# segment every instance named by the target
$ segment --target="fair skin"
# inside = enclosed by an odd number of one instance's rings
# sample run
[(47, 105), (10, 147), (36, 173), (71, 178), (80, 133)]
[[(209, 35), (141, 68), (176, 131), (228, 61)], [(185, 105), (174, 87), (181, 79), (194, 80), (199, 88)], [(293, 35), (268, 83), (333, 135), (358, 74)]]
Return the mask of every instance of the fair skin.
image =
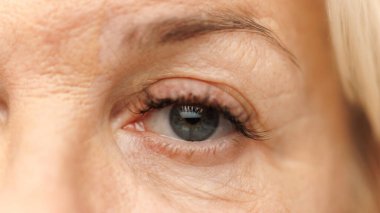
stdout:
[[(127, 0), (64, 0), (60, 1), (26, 0), (0, 0), (0, 93), (1, 97), (0, 156), (0, 212), (293, 212), (347, 212), (346, 206), (353, 189), (351, 146), (347, 112), (337, 79), (329, 43), (324, 1), (294, 0), (179, 1)], [(138, 108), (144, 90), (166, 99), (172, 91), (202, 95), (207, 91), (220, 92), (215, 96), (220, 103), (230, 99), (237, 107), (249, 112), (246, 124), (267, 132), (266, 139), (247, 137), (233, 129), (204, 142), (192, 142), (176, 139), (166, 133), (164, 109), (157, 109), (147, 112), (145, 116), (130, 112), (130, 108)], [(214, 23), (231, 23), (226, 13), (234, 20), (252, 20), (273, 32), (269, 33), (240, 26), (233, 29), (211, 30), (204, 20)]]

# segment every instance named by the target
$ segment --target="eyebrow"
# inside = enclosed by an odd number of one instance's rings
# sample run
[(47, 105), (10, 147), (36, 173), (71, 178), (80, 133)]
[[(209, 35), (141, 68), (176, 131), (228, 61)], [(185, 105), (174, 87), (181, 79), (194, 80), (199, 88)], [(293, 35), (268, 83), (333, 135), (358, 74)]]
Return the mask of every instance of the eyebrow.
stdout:
[(153, 35), (157, 35), (158, 43), (165, 44), (179, 42), (214, 33), (221, 32), (241, 32), (252, 33), (263, 37), (282, 51), (283, 51), (294, 64), (298, 66), (295, 55), (280, 41), (278, 37), (273, 31), (257, 22), (255, 18), (230, 12), (224, 12), (220, 13), (212, 13), (202, 16), (193, 16), (182, 18), (174, 18), (154, 23), (152, 27), (152, 31)]

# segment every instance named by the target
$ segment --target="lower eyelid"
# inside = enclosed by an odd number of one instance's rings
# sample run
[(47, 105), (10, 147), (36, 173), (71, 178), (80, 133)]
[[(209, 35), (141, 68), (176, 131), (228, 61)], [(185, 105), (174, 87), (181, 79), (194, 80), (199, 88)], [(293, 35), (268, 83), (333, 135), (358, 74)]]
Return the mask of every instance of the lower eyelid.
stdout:
[(118, 139), (121, 146), (125, 143), (129, 144), (132, 140), (135, 146), (140, 147), (140, 149), (148, 155), (155, 155), (168, 158), (169, 159), (184, 164), (195, 166), (211, 166), (220, 164), (224, 164), (237, 158), (248, 142), (239, 134), (232, 134), (223, 138), (214, 140), (210, 140), (202, 142), (187, 142), (162, 136), (152, 133), (121, 130), (120, 135)]

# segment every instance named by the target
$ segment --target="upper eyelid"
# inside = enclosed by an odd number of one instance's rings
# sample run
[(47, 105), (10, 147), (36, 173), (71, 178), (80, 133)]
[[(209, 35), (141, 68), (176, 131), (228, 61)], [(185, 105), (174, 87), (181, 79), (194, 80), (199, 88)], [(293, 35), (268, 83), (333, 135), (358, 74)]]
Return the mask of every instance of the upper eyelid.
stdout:
[[(146, 83), (142, 84), (139, 90), (130, 94), (126, 97), (121, 95), (122, 98), (112, 101), (114, 106), (111, 111), (111, 118), (116, 116), (124, 110), (122, 109), (128, 108), (129, 103), (136, 101), (136, 99), (140, 100), (155, 99), (161, 99), (156, 96), (154, 99), (150, 93), (149, 88), (155, 85), (159, 84), (163, 81), (192, 81), (197, 82), (203, 84), (208, 84), (217, 89), (221, 91), (229, 96), (235, 97), (235, 101), (239, 102), (239, 105), (241, 105), (245, 111), (249, 112), (248, 108), (249, 109), (253, 109), (252, 113), (257, 113), (255, 109), (251, 103), (247, 99), (242, 96), (244, 95), (235, 88), (227, 85), (223, 83), (217, 82), (210, 82), (202, 79), (198, 80), (193, 78), (179, 77), (176, 78), (173, 77), (164, 79), (159, 79), (149, 82), (151, 83)], [(135, 111), (136, 114), (140, 112)], [(168, 99), (168, 97), (164, 97)], [(145, 104), (146, 103), (140, 103)], [(135, 110), (130, 110), (133, 111)]]

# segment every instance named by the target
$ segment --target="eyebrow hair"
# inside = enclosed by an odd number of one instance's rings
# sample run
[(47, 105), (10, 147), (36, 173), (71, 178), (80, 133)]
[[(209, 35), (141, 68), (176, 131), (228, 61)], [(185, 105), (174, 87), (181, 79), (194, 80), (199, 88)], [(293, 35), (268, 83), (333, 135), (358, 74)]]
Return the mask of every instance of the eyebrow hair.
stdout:
[(284, 52), (295, 65), (298, 66), (296, 58), (292, 52), (280, 41), (278, 37), (273, 31), (257, 22), (253, 17), (237, 14), (230, 12), (224, 12), (220, 13), (211, 13), (204, 16), (194, 16), (182, 18), (174, 18), (155, 23), (152, 28), (152, 32), (158, 36), (158, 43), (163, 44), (179, 42), (209, 34), (220, 32), (243, 32), (252, 33), (263, 37)]

